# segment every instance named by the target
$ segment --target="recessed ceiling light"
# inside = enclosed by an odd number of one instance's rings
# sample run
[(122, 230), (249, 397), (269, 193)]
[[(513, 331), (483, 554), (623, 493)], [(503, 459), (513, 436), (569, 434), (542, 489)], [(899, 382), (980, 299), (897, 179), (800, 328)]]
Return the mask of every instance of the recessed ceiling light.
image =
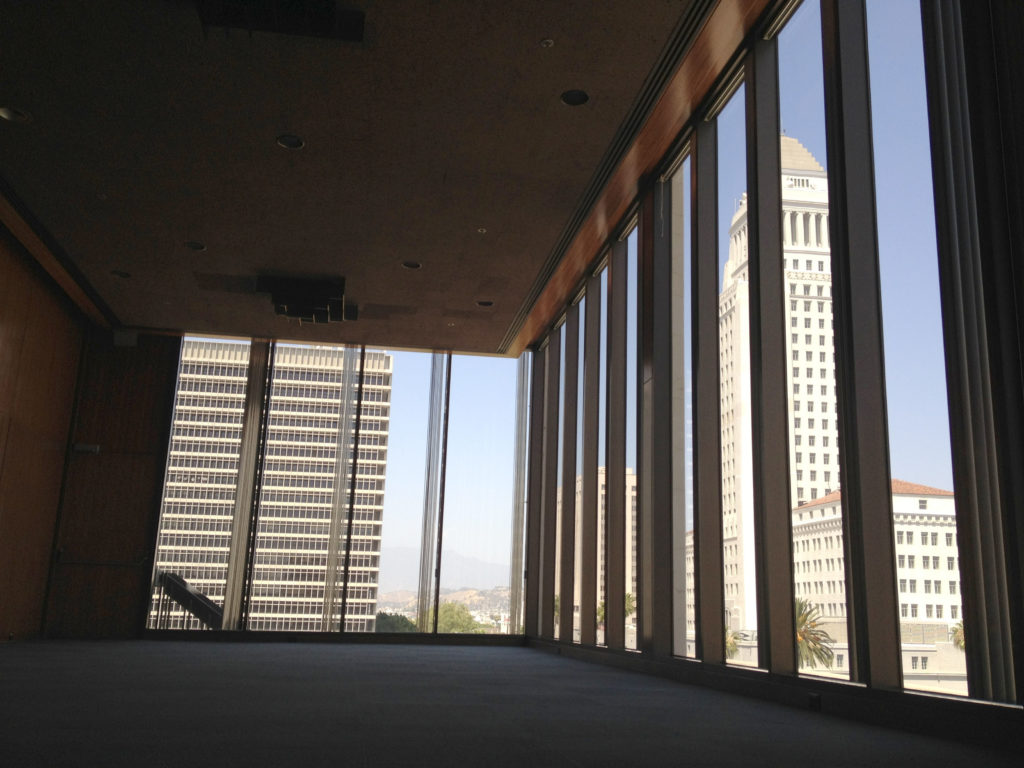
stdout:
[(31, 113), (15, 107), (4, 106), (6, 107), (0, 107), (0, 118), (10, 122), (23, 123), (29, 123), (32, 119)]
[(185, 247), (191, 250), (199, 252), (207, 250), (205, 244), (199, 241), (189, 240), (184, 243)]
[(422, 266), (421, 262), (411, 260), (402, 262), (402, 267), (408, 270), (419, 270)]
[(476, 231), (481, 234), (485, 234), (487, 233), (487, 229), (485, 227), (481, 227)]
[(586, 91), (575, 89), (565, 91), (561, 95), (561, 101), (567, 105), (572, 106), (580, 106), (589, 101), (589, 97)]
[(550, 48), (554, 46), (554, 40), (550, 38), (545, 38), (540, 41), (540, 46), (543, 48)]
[(278, 145), (289, 150), (294, 150), (301, 149), (304, 145), (304, 141), (298, 136), (290, 134), (283, 134), (278, 136), (276, 140)]
[(476, 302), (479, 307), (488, 308), (493, 306), (494, 302), (490, 300), (479, 300)]
[(124, 279), (130, 278), (132, 276), (129, 272), (122, 270), (111, 270), (111, 274), (117, 277)]
[(452, 321), (447, 323), (447, 327), (451, 328), (454, 327), (455, 327), (455, 322)]

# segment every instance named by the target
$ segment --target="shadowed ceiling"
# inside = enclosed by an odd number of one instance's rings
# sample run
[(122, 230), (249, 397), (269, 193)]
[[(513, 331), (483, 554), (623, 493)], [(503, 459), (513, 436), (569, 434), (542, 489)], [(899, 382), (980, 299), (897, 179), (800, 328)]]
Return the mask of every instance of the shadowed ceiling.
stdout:
[[(30, 113), (30, 122), (0, 121), (0, 170), (7, 195), (110, 316), (113, 326), (494, 353), (515, 329), (615, 154), (614, 148), (637, 115), (638, 98), (691, 1), (493, 3), (468, 0), (355, 3), (366, 14), (362, 43), (204, 25), (191, 1), (0, 2), (0, 4), (0, 105)], [(346, 299), (360, 309), (355, 322), (305, 324), (276, 315), (269, 295), (253, 290), (259, 273), (346, 279)], [(567, 89), (583, 89), (591, 99), (581, 107), (566, 106), (559, 97)], [(282, 133), (301, 137), (303, 148), (289, 151), (276, 143)]]

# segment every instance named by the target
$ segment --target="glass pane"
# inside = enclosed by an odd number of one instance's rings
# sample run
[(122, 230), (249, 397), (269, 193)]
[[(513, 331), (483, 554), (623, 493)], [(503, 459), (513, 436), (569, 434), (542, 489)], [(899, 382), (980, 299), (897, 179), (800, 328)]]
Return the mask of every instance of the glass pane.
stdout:
[(416, 632), (418, 619), (419, 577), (424, 510), (424, 492), (428, 444), (432, 359), (432, 354), (403, 351), (387, 352), (374, 350), (375, 354), (390, 356), (392, 369), (389, 411), (389, 430), (386, 440), (377, 445), (365, 445), (360, 452), (360, 462), (386, 462), (387, 470), (381, 526), (381, 542), (377, 610), (375, 628), (376, 632)]
[[(672, 263), (673, 405), (673, 571), (676, 576), (674, 588), (674, 655), (691, 657), (695, 656), (695, 616), (693, 562), (693, 503), (692, 320), (691, 311), (690, 160), (687, 156), (671, 180), (672, 220)], [(681, 582), (677, 574), (685, 574)]]
[(906, 688), (967, 695), (959, 572), (941, 316), (919, 3), (908, 0), (868, 1), (868, 25), (879, 253), (882, 292), (886, 390), (904, 682)]
[(820, 9), (817, 3), (803, 3), (778, 37), (780, 112), (784, 132), (781, 138), (781, 175), (784, 292), (789, 432), (789, 458), (792, 517), (794, 592), (799, 672), (849, 679), (842, 507), (839, 495), (838, 417), (836, 396), (830, 249), (828, 235), (828, 181), (826, 167)]
[(744, 107), (744, 87), (740, 86), (717, 118), (719, 152), (718, 162), (720, 415), (723, 528), (723, 546), (726, 655), (730, 663), (757, 666), (757, 606), (753, 508), (752, 426), (751, 421), (749, 279), (747, 253), (746, 145)]
[[(367, 352), (361, 406), (359, 401), (360, 349), (350, 347), (277, 343), (275, 348), (254, 555), (254, 569), (249, 601), (249, 630), (338, 631), (344, 603), (346, 631), (374, 631), (375, 621), (391, 383), (391, 357), (381, 352)], [(359, 435), (355, 493), (351, 488), (358, 408), (361, 412), (358, 424)]]
[[(248, 341), (185, 337), (182, 343), (156, 551), (154, 575), (164, 572), (176, 575), (222, 608), (223, 604), (236, 489), (250, 347)], [(166, 599), (159, 627), (173, 629), (201, 629), (200, 622)], [(146, 626), (156, 628), (160, 608), (159, 591), (155, 589)]]
[(511, 525), (515, 436), (517, 359), (453, 355), (451, 379), (438, 632), (443, 633), (509, 633), (509, 548), (506, 534)]

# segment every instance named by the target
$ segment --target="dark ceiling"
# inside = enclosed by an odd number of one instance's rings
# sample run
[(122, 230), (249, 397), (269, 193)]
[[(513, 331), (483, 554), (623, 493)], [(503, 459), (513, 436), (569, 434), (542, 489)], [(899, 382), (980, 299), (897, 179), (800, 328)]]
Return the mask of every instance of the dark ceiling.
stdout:
[[(638, 97), (691, 0), (645, 2), (425, 0), (360, 3), (365, 15), (364, 40), (350, 42), (202, 25), (195, 2), (156, 0), (29, 2), (0, 1), (0, 106), (29, 112), (30, 122), (0, 121), (0, 171), (8, 195), (48, 238), (81, 281), (110, 312), (114, 326), (497, 353), (595, 188), (638, 106)], [(346, 300), (359, 305), (358, 321), (313, 326), (275, 315), (270, 296), (253, 290), (258, 274), (346, 278)], [(567, 89), (583, 89), (591, 98), (583, 106), (569, 107), (559, 97)], [(294, 151), (277, 145), (280, 134), (298, 135), (305, 145)]]

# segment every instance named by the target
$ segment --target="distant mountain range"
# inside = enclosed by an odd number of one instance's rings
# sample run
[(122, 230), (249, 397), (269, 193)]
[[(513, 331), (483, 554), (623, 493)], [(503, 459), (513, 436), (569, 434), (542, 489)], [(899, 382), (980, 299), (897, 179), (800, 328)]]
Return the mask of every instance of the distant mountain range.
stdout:
[[(467, 589), (489, 590), (493, 588), (508, 585), (509, 577), (509, 568), (508, 564), (493, 563), (462, 555), (458, 552), (445, 550), (441, 571), (441, 588), (454, 590)], [(381, 554), (379, 592), (386, 593), (406, 590), (414, 592), (418, 589), (419, 571), (419, 549), (411, 547), (383, 547)]]

